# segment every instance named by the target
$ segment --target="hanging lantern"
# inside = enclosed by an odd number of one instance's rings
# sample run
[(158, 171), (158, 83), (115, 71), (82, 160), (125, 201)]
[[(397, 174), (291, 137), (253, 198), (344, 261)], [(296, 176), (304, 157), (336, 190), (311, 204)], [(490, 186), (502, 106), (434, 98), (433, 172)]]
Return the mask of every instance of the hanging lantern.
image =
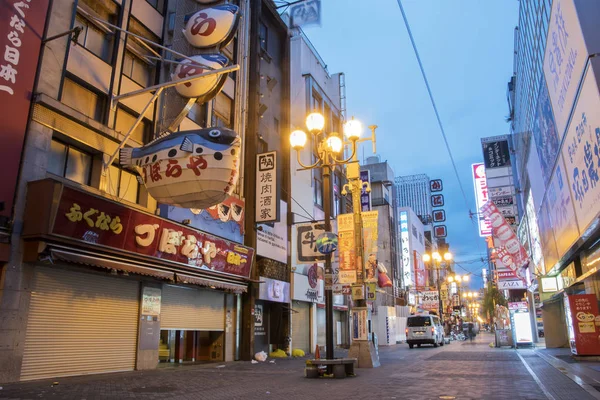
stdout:
[(240, 140), (238, 133), (226, 128), (206, 128), (204, 129), (178, 132), (161, 137), (140, 148), (123, 148), (120, 153), (120, 164), (137, 170), (150, 195), (160, 203), (179, 207), (205, 209), (222, 202), (232, 193), (237, 182), (239, 174)]
[(234, 36), (238, 25), (240, 16), (239, 7), (232, 4), (223, 4), (200, 10), (194, 14), (187, 20), (183, 33), (188, 42), (193, 46), (197, 48), (208, 48), (217, 47), (221, 49), (227, 46)]
[[(191, 57), (194, 61), (187, 59), (183, 60), (177, 67), (171, 78), (172, 80), (181, 79), (208, 72), (212, 69), (219, 69), (225, 67), (229, 61), (225, 56), (218, 54), (210, 55), (199, 55)], [(175, 86), (176, 91), (182, 96), (187, 98), (206, 97), (214, 97), (221, 89), (226, 79), (226, 74), (212, 75), (189, 82), (183, 83)]]

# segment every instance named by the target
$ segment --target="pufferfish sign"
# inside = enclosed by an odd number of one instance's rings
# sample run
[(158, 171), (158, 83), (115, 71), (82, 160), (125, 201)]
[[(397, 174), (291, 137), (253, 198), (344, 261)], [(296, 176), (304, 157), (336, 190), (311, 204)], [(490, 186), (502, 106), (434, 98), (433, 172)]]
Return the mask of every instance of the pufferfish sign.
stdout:
[(197, 208), (204, 209), (221, 202), (231, 195), (237, 182), (239, 171), (240, 137), (234, 131), (224, 128), (207, 128), (197, 130), (177, 132), (157, 139), (140, 148), (125, 148), (120, 151), (120, 164), (137, 170), (150, 195), (160, 203), (187, 208)]

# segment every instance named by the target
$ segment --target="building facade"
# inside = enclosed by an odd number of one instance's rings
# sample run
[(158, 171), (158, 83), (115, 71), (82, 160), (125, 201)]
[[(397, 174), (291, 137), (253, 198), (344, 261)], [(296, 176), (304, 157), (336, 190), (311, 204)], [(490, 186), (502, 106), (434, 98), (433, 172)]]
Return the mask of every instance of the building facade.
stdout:
[(430, 200), (431, 194), (429, 177), (425, 174), (415, 174), (417, 175), (399, 176), (395, 178), (396, 192), (396, 203), (398, 207), (410, 207), (423, 222), (427, 225), (431, 224), (432, 214), (432, 206)]
[(598, 208), (596, 179), (597, 173), (592, 154), (597, 142), (594, 132), (600, 124), (595, 116), (600, 107), (596, 75), (600, 67), (592, 56), (598, 52), (600, 43), (600, 30), (587, 17), (600, 13), (600, 3), (573, 0), (522, 1), (520, 5), (519, 24), (515, 31), (515, 54), (514, 75), (509, 83), (508, 94), (512, 136), (517, 158), (518, 187), (523, 193), (521, 208), (525, 211), (518, 230), (528, 233), (532, 270), (540, 288), (546, 347), (577, 346), (576, 339), (569, 335), (571, 322), (564, 312), (569, 310), (567, 296), (580, 295), (597, 295), (597, 275), (594, 264), (597, 240), (600, 234), (597, 229)]

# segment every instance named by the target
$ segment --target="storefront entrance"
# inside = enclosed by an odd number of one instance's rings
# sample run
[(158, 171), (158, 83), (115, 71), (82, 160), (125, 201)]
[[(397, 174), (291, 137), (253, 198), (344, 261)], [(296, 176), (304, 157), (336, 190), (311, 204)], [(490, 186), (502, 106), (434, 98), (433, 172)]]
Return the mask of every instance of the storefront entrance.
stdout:
[(223, 345), (224, 335), (222, 331), (197, 331), (175, 330), (161, 330), (159, 346), (159, 361), (163, 363), (178, 363), (191, 362), (214, 361), (223, 361)]

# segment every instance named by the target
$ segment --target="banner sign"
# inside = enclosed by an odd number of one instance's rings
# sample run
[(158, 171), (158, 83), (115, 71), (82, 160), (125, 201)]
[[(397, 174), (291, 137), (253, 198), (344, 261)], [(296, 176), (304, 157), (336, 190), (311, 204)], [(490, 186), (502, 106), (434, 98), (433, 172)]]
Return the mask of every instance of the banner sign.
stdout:
[(0, 169), (2, 173), (2, 184), (0, 188), (0, 215), (8, 217), (12, 215), (13, 203), (17, 182), (23, 146), (29, 114), (34, 82), (39, 59), (41, 42), (44, 32), (49, 0), (40, 0), (33, 3), (15, 0), (0, 0), (0, 47), (3, 55), (0, 76), (0, 102), (2, 109), (0, 115), (0, 124), (2, 131), (2, 146), (0, 146)]
[(599, 328), (595, 325), (598, 318), (598, 306), (597, 299), (595, 294), (587, 294), (583, 295), (575, 295), (565, 296), (565, 311), (567, 323), (573, 329), (568, 329), (570, 338), (571, 353), (578, 355), (600, 355), (600, 341), (598, 340)]
[[(372, 205), (371, 192), (367, 192), (364, 186), (361, 186), (361, 212), (369, 211), (372, 209)], [(370, 185), (370, 170), (360, 170), (360, 178), (362, 182), (366, 182)]]
[(430, 180), (430, 190), (432, 193), (439, 192), (443, 190), (443, 183), (441, 179), (433, 179), (435, 180)]
[(401, 258), (402, 262), (402, 273), (405, 287), (411, 286), (414, 284), (413, 279), (413, 275), (411, 270), (410, 255), (410, 235), (408, 225), (408, 213), (405, 211), (400, 211), (400, 227), (401, 249), (402, 254)]
[(249, 277), (254, 253), (254, 249), (237, 244), (228, 240), (129, 208), (117, 203), (64, 186), (59, 200), (51, 233), (60, 236), (78, 240), (100, 246), (104, 246), (166, 261), (173, 262), (230, 275)]
[(484, 159), (484, 164), (486, 169), (497, 168), (503, 167), (511, 165), (509, 148), (508, 139), (494, 141), (486, 142), (482, 142)]
[(353, 214), (341, 214), (337, 216), (338, 226), (339, 245), (338, 249), (339, 253), (339, 283), (346, 284), (350, 284), (356, 282), (357, 263), (356, 256), (356, 247), (354, 231), (354, 218)]
[(276, 151), (265, 153), (257, 154), (256, 179), (256, 212), (255, 219), (256, 223), (273, 222), (279, 221), (279, 198), (277, 188), (277, 160)]
[(525, 281), (521, 280), (507, 280), (505, 281), (498, 281), (498, 289), (502, 290), (519, 289), (526, 289)]
[(261, 281), (259, 289), (259, 299), (264, 300), (283, 303), (290, 303), (290, 283), (277, 280), (269, 278), (261, 277), (258, 279)]
[(352, 309), (352, 323), (353, 327), (352, 331), (354, 340), (368, 340), (368, 308), (358, 308), (356, 307)]
[(559, 143), (563, 136), (579, 84), (579, 80), (588, 56), (575, 5), (573, 0), (554, 0), (552, 6), (543, 65), (543, 70), (555, 118)]
[(437, 290), (435, 291), (424, 291), (423, 290), (421, 299), (422, 307), (423, 309), (432, 310), (438, 310), (439, 306), (439, 294)]
[[(364, 245), (363, 249), (364, 263), (367, 276), (363, 278), (366, 280), (376, 280), (378, 243), (378, 210), (366, 212), (361, 213), (363, 232), (363, 241)], [(362, 271), (357, 271), (358, 275), (361, 275)], [(358, 269), (361, 266), (357, 266)]]
[[(476, 205), (478, 212), (482, 206), (488, 202), (488, 190), (484, 163), (478, 163), (476, 164), (472, 164), (472, 173), (475, 192)], [(479, 233), (480, 237), (490, 236), (492, 231), (489, 219), (484, 217), (477, 213), (476, 217), (477, 217), (479, 228)]]
[(502, 262), (506, 266), (518, 274), (520, 269), (528, 264), (529, 260), (526, 251), (522, 246), (513, 230), (504, 218), (496, 206), (492, 201), (488, 201), (481, 209), (481, 211), (485, 217), (490, 219), (492, 228), (492, 234), (496, 240), (495, 240), (498, 257)]

